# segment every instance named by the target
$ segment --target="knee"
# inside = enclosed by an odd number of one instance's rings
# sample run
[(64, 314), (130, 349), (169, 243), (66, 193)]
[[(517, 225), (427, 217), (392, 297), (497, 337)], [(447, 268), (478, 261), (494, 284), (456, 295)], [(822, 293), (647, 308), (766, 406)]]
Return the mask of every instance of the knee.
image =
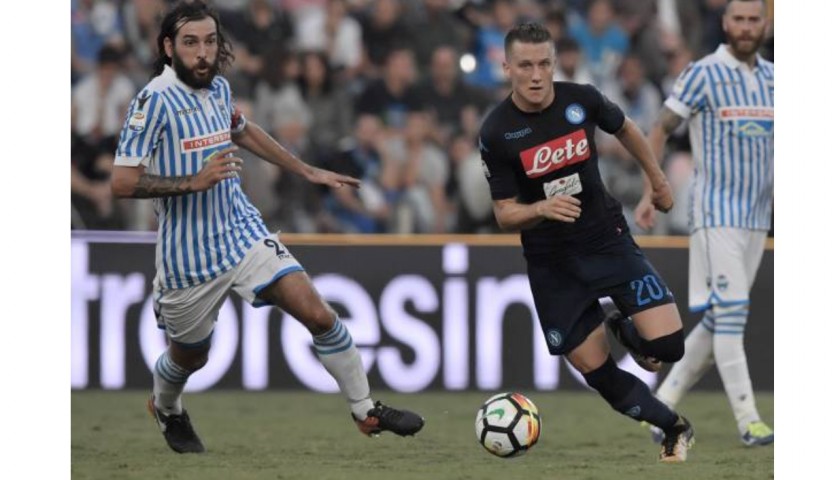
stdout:
[(685, 349), (683, 329), (680, 329), (675, 332), (652, 340), (641, 339), (642, 346), (641, 350), (646, 355), (651, 356), (661, 361), (671, 363), (677, 362), (683, 357)]
[(208, 361), (209, 356), (207, 351), (205, 350), (192, 358), (190, 364), (187, 368), (192, 372), (199, 370), (205, 366)]
[(300, 320), (312, 335), (320, 335), (330, 331), (333, 327), (337, 318), (335, 311), (326, 304), (321, 303), (304, 314)]
[(170, 346), (170, 355), (173, 361), (179, 366), (191, 373), (199, 370), (205, 366), (209, 357), (209, 345), (200, 347), (194, 347)]

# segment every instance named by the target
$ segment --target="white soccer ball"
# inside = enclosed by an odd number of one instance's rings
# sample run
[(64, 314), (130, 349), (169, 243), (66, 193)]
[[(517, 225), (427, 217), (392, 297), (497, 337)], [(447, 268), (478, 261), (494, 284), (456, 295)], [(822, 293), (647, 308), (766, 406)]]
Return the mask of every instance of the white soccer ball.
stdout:
[(479, 442), (485, 449), (494, 455), (508, 458), (524, 454), (538, 442), (541, 429), (541, 420), (536, 405), (522, 393), (509, 392), (495, 395), (488, 399), (477, 412), (475, 423), (476, 434)]

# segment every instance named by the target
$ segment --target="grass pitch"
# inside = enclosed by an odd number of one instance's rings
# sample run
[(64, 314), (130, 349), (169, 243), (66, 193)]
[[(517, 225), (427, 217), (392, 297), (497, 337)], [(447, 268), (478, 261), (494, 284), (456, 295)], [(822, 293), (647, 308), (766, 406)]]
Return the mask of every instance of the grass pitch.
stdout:
[[(399, 394), (378, 391), (378, 398), (392, 405), (414, 409), (424, 415), (427, 426), (414, 438), (401, 438), (387, 433), (371, 440), (358, 433), (340, 396), (306, 393), (211, 392), (185, 395), (185, 404), (208, 451), (202, 455), (179, 455), (171, 451), (144, 408), (148, 392), (72, 392), (71, 424), (71, 470), (73, 479), (324, 479), (403, 479), (591, 479), (595, 480), (720, 479), (773, 479), (774, 446), (746, 448), (740, 442), (725, 395), (721, 392), (691, 392), (679, 408), (694, 424), (697, 441), (684, 465), (657, 464), (658, 446), (653, 444), (644, 428), (611, 410), (596, 394), (588, 392), (523, 392), (537, 404), (544, 422), (539, 443), (526, 456), (510, 459), (494, 458), (477, 443), (473, 423), (476, 410), (492, 392)], [(759, 394), (756, 399), (764, 420), (773, 423), (773, 394)]]

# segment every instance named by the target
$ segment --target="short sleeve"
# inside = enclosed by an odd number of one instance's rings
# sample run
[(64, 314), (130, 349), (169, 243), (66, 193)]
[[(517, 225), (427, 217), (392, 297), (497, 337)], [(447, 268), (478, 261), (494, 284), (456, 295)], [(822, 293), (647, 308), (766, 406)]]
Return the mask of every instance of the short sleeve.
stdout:
[(232, 134), (241, 133), (245, 128), (247, 124), (247, 120), (242, 112), (236, 106), (235, 102), (232, 98), (231, 103), (231, 119), (230, 130)]
[(610, 134), (614, 134), (620, 130), (624, 124), (625, 120), (625, 115), (621, 108), (594, 87), (590, 87), (595, 91), (596, 97), (596, 109), (598, 113), (596, 121), (599, 128)]
[(704, 107), (706, 99), (706, 78), (702, 66), (692, 63), (680, 74), (675, 83), (671, 94), (666, 101), (665, 105), (683, 118), (687, 118)]
[(516, 180), (516, 175), (512, 163), (504, 157), (504, 149), (495, 142), (495, 139), (490, 131), (482, 129), (478, 139), (478, 145), (482, 164), (482, 168), (490, 187), (492, 200), (498, 200), (516, 197), (520, 194)]
[(158, 144), (158, 140), (167, 118), (164, 101), (159, 93), (143, 90), (132, 101), (121, 132), (115, 157), (115, 165), (136, 167), (141, 165), (148, 166)]

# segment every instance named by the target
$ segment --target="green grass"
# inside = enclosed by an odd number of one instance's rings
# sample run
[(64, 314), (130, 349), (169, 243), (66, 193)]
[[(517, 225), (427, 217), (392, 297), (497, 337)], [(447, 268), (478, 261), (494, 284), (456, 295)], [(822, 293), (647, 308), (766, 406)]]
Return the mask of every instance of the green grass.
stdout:
[[(340, 396), (308, 393), (265, 393), (215, 392), (186, 395), (185, 403), (208, 451), (205, 455), (179, 455), (169, 450), (145, 409), (146, 392), (72, 392), (71, 476), (76, 479), (368, 479), (557, 479), (630, 480), (773, 479), (774, 446), (749, 449), (741, 446), (724, 393), (691, 393), (679, 408), (694, 424), (698, 440), (684, 465), (657, 464), (658, 449), (640, 425), (614, 412), (593, 393), (524, 392), (537, 404), (543, 419), (543, 431), (538, 445), (527, 456), (500, 460), (484, 451), (476, 441), (473, 424), (475, 412), (489, 393), (428, 393), (409, 395), (381, 393), (384, 402), (412, 408), (426, 416), (426, 428), (415, 438), (401, 438), (388, 434), (371, 440), (357, 431)], [(760, 413), (772, 425), (773, 394), (759, 394), (757, 399)]]

